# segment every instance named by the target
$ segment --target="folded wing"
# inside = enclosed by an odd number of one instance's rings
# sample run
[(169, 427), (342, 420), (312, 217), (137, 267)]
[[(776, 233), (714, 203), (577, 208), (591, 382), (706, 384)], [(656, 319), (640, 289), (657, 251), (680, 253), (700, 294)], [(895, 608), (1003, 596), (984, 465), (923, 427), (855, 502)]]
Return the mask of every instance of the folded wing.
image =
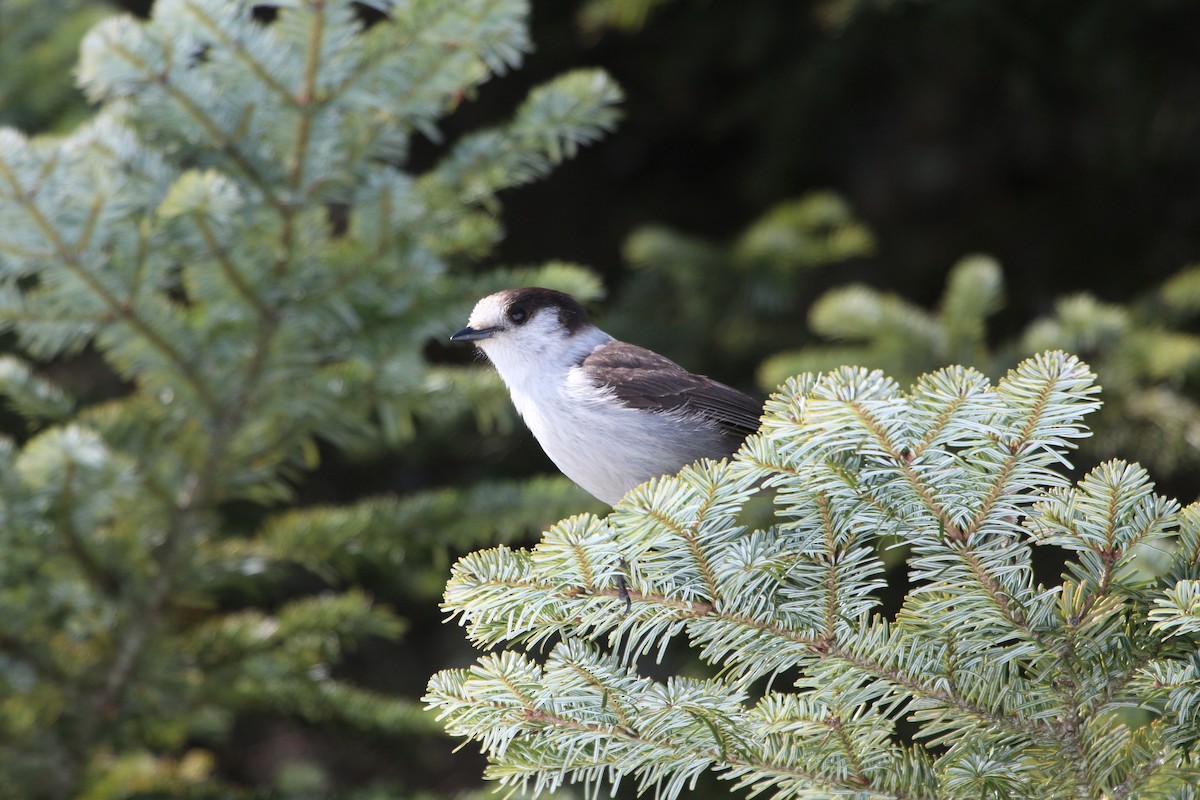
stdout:
[(609, 390), (622, 402), (631, 407), (662, 412), (678, 412), (705, 417), (717, 423), (723, 432), (732, 437), (743, 439), (758, 429), (763, 403), (742, 392), (704, 376), (692, 374), (668, 359), (644, 348), (615, 340), (595, 350), (579, 364), (592, 382)]

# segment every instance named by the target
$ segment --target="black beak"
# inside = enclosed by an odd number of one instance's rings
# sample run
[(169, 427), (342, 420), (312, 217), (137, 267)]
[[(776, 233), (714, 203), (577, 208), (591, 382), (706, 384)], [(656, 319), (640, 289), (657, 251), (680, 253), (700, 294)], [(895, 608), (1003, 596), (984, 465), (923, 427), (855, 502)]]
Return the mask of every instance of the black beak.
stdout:
[(479, 329), (467, 327), (450, 336), (450, 342), (471, 342), (489, 338), (501, 329), (497, 327)]

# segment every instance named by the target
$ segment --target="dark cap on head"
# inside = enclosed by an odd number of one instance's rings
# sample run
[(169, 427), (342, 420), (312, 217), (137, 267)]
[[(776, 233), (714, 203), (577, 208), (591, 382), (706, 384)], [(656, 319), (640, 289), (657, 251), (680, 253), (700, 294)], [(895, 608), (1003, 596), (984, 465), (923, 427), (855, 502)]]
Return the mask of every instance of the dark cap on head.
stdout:
[(556, 310), (560, 324), (572, 335), (589, 322), (586, 311), (580, 303), (568, 294), (550, 289), (538, 287), (525, 287), (504, 292), (508, 316), (512, 318), (514, 311), (525, 311), (525, 318), (532, 317), (536, 311), (546, 308), (551, 308)]

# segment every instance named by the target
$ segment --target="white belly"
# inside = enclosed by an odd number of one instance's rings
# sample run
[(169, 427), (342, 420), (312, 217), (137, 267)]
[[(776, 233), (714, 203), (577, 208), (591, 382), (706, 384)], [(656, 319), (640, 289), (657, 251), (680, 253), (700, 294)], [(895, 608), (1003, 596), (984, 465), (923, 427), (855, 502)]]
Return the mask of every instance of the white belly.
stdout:
[(512, 397), (517, 409), (548, 456), (567, 477), (601, 500), (611, 505), (616, 504), (629, 490), (651, 478), (676, 472), (682, 467), (702, 457), (720, 458), (729, 452), (731, 443), (710, 429), (695, 424), (676, 414), (657, 413), (621, 406), (610, 396), (586, 383), (581, 370), (573, 368), (561, 382), (547, 386), (537, 396), (513, 390)]

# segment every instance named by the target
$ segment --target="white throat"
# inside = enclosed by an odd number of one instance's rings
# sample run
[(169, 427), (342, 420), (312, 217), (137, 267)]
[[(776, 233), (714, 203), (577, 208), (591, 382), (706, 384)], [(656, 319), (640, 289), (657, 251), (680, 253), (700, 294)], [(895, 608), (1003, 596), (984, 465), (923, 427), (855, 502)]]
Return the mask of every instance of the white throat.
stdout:
[[(478, 343), (495, 367), (516, 401), (518, 395), (542, 395), (544, 390), (557, 384), (565, 378), (567, 372), (578, 364), (598, 347), (612, 340), (611, 336), (590, 323), (571, 336), (564, 336), (560, 329), (546, 332), (525, 329), (521, 341), (513, 342), (508, 337), (498, 336)], [(541, 320), (535, 320), (528, 328), (532, 328)], [(525, 414), (518, 402), (518, 410)]]

